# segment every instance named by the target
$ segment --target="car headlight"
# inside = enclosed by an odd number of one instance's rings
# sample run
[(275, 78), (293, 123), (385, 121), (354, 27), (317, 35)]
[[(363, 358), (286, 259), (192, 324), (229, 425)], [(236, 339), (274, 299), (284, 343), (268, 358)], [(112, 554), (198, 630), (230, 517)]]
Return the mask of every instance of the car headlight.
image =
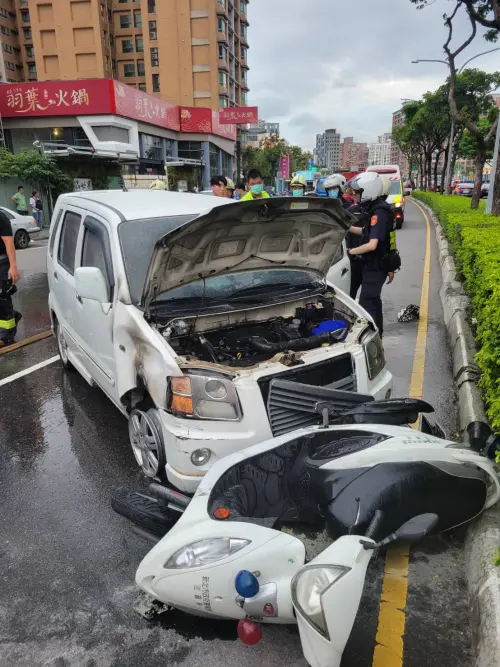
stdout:
[(304, 568), (297, 573), (293, 579), (291, 585), (293, 606), (298, 610), (308, 623), (324, 637), (329, 640), (329, 635), (323, 609), (322, 600), (323, 594), (352, 568), (338, 565), (319, 565)]
[(240, 421), (242, 414), (236, 390), (231, 380), (221, 375), (204, 375), (192, 373), (182, 376), (173, 376), (168, 379), (167, 410), (173, 414), (180, 417), (199, 419), (229, 421)]
[(402, 207), (402, 203), (400, 202), (396, 202), (394, 205), (395, 208), (400, 208)]
[(175, 552), (164, 565), (164, 569), (184, 569), (205, 566), (227, 558), (252, 543), (250, 540), (235, 538), (213, 538), (198, 541), (184, 547)]
[(371, 332), (364, 337), (361, 342), (362, 342), (364, 348), (369, 378), (371, 381), (382, 371), (386, 364), (384, 351), (381, 339), (378, 332)]

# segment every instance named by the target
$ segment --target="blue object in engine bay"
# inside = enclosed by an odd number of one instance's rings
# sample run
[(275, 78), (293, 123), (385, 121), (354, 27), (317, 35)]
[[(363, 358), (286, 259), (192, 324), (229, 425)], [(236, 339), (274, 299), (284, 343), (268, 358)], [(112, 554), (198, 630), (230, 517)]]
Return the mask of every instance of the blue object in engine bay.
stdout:
[(312, 335), (319, 335), (343, 329), (346, 329), (348, 332), (348, 323), (344, 321), (340, 320), (326, 320), (328, 321), (321, 322), (318, 327), (314, 328), (312, 331)]

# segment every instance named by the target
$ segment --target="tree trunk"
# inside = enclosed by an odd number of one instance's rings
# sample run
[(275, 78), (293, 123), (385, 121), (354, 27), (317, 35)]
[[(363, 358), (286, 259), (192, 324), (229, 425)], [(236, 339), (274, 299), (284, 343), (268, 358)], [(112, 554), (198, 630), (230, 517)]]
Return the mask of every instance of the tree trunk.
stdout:
[(427, 190), (431, 192), (432, 180), (432, 153), (428, 153), (426, 156), (426, 172)]
[(436, 153), (435, 157), (434, 170), (434, 189), (437, 193), (438, 179), (438, 165), (441, 154), (440, 152)]
[(493, 193), (492, 214), (500, 217), (500, 160), (499, 160), (496, 171), (496, 175), (495, 180), (490, 183), (490, 188), (492, 187), (494, 188)]
[(446, 182), (446, 178), (447, 168), (449, 157), (450, 146), (448, 145), (444, 152), (444, 165), (441, 177), (441, 191), (444, 195), (444, 193), (449, 193), (449, 186)]
[(426, 190), (425, 173), (424, 164), (424, 160), (423, 155), (419, 155), (419, 172), (420, 184), (420, 188), (425, 191)]
[(483, 145), (477, 147), (477, 154), (475, 164), (475, 174), (473, 194), (472, 193), (471, 209), (477, 209), (481, 198), (482, 182), (484, 166), (486, 161), (486, 147)]

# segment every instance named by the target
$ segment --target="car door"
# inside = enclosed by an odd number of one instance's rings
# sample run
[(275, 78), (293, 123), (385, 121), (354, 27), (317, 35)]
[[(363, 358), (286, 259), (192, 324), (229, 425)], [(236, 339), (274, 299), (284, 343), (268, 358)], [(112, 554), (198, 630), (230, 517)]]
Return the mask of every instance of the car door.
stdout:
[[(51, 297), (51, 305), (61, 328), (68, 347), (69, 354), (80, 361), (80, 352), (77, 340), (76, 328), (77, 322), (77, 304), (74, 274), (76, 262), (77, 250), (79, 246), (83, 215), (81, 209), (67, 205), (62, 212), (62, 217), (57, 220), (54, 228), (49, 246), (49, 259), (48, 263), (49, 277), (49, 285)], [(54, 245), (50, 247), (53, 239)]]
[(83, 298), (76, 292), (76, 316), (78, 340), (82, 353), (82, 362), (87, 370), (97, 383), (106, 393), (115, 399), (116, 385), (116, 369), (113, 348), (113, 328), (115, 284), (110, 238), (110, 232), (107, 221), (103, 218), (93, 213), (86, 215), (83, 224), (83, 231), (78, 263), (78, 267), (94, 267), (99, 269), (103, 275), (108, 289), (108, 302), (104, 304), (90, 299)]
[(344, 241), (342, 245), (334, 259), (332, 266), (327, 275), (327, 280), (347, 294), (350, 294), (351, 280), (351, 269), (345, 241)]

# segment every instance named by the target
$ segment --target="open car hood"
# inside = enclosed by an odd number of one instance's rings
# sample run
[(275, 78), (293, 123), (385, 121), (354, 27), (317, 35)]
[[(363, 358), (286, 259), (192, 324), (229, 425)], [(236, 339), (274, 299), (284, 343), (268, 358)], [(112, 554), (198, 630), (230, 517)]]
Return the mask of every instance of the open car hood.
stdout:
[(281, 265), (289, 269), (302, 269), (317, 272), (320, 278), (325, 278), (349, 228), (357, 220), (344, 210), (340, 202), (332, 199), (312, 198), (295, 199), (287, 197), (250, 201), (215, 207), (208, 213), (195, 218), (181, 227), (168, 233), (156, 243), (146, 278), (143, 294), (142, 304), (148, 315), (150, 304), (156, 296), (204, 278), (252, 270), (276, 269)]

